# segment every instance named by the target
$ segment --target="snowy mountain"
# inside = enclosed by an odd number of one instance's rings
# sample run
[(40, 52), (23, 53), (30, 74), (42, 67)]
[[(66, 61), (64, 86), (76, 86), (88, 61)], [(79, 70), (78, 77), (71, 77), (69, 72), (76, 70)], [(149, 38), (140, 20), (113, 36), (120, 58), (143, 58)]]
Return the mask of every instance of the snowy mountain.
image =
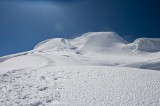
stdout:
[[(19, 69), (24, 68), (42, 67), (49, 64), (52, 64), (52, 66), (82, 66), (86, 65), (93, 66), (112, 66), (141, 68), (146, 69), (150, 69), (159, 70), (160, 68), (160, 51), (160, 39), (156, 38), (152, 39), (153, 38), (142, 38), (136, 39), (133, 43), (129, 43), (122, 38), (117, 34), (114, 32), (91, 32), (83, 35), (74, 39), (54, 38), (43, 41), (36, 45), (34, 49), (30, 51), (22, 53), (6, 56), (0, 58), (1, 64), (0, 62), (0, 67), (2, 67), (5, 73), (6, 72), (14, 67), (13, 68)], [(17, 66), (16, 64), (20, 64), (18, 63), (22, 61), (22, 63), (26, 62), (26, 64), (21, 64)]]
[(21, 53), (0, 57), (0, 98), (0, 105), (3, 106), (9, 105), (8, 106), (14, 105), (17, 106), (23, 105), (32, 106), (41, 106), (67, 105), (71, 106), (80, 105), (84, 106), (93, 105), (99, 106), (104, 105), (160, 105), (160, 72), (155, 70), (160, 70), (160, 38), (137, 38), (134, 42), (130, 43), (126, 41), (115, 32), (90, 32), (74, 39), (56, 38), (46, 40), (41, 42), (35, 46), (33, 50)]
[(131, 48), (137, 50), (139, 50), (149, 52), (156, 52), (160, 51), (160, 45), (159, 47), (160, 43), (160, 39), (150, 38), (141, 38), (137, 39), (131, 44)]

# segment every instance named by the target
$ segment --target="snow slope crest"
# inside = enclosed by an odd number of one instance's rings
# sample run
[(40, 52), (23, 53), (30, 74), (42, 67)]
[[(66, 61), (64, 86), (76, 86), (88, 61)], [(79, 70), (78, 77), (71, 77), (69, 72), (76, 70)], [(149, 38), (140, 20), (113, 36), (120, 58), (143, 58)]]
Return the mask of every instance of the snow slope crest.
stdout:
[(36, 45), (34, 49), (39, 50), (56, 50), (54, 49), (58, 50), (71, 49), (75, 49), (77, 48), (78, 50), (85, 51), (99, 51), (106, 50), (108, 48), (113, 48), (111, 49), (117, 48), (115, 49), (119, 48), (118, 46), (126, 44), (127, 42), (122, 39), (117, 33), (113, 32), (89, 32), (91, 33), (87, 33), (81, 36), (74, 39), (66, 40), (68, 39), (61, 38), (57, 38), (46, 40), (41, 42), (37, 45)]
[(116, 33), (114, 32), (88, 32), (90, 33), (86, 33), (81, 36), (74, 39), (73, 39), (55, 38), (43, 41), (36, 45), (34, 49), (39, 51), (52, 50), (62, 51), (68, 49), (66, 50), (71, 50), (71, 51), (76, 49), (82, 51), (90, 51), (94, 52), (105, 51), (111, 50), (110, 51), (120, 50), (119, 51), (129, 50), (129, 52), (133, 50), (136, 51), (152, 52), (156, 52), (160, 51), (160, 39), (158, 38), (140, 38), (136, 39), (133, 43), (129, 43), (126, 41)]
[(124, 46), (127, 42), (122, 39), (117, 33), (113, 32), (94, 32), (96, 33), (92, 33), (86, 36), (87, 38), (87, 39), (82, 49), (85, 51), (104, 51), (110, 49), (118, 49), (122, 47), (123, 44)]
[(86, 36), (88, 36), (88, 41), (87, 39), (86, 45), (95, 46), (108, 47), (106, 46), (114, 45), (118, 43), (123, 43), (127, 42), (123, 40), (117, 33), (113, 32), (94, 32), (96, 33), (92, 33)]
[(67, 39), (61, 38), (53, 38), (55, 39), (51, 39), (43, 41), (38, 44), (34, 47), (34, 49), (42, 51), (45, 50), (59, 50), (57, 51), (62, 50), (63, 50), (67, 48), (71, 49), (74, 48)]
[(133, 49), (137, 51), (141, 50), (139, 51), (152, 52), (156, 52), (160, 51), (160, 38), (140, 38), (136, 39), (132, 44), (129, 45), (131, 45), (131, 49)]

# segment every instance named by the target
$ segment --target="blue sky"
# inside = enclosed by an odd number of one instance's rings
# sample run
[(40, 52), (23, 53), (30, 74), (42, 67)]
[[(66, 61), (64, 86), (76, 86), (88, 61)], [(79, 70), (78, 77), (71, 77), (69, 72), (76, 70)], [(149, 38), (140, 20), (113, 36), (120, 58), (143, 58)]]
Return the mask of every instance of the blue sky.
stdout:
[(87, 32), (102, 31), (114, 31), (129, 41), (133, 41), (135, 39), (139, 37), (146, 37), (159, 38), (160, 34), (159, 27), (160, 29), (160, 11), (159, 13), (160, 8), (158, 5), (160, 2), (152, 0), (1, 0), (0, 3), (0, 56), (2, 56), (19, 52), (30, 50), (38, 43), (43, 40), (56, 37), (73, 38)]

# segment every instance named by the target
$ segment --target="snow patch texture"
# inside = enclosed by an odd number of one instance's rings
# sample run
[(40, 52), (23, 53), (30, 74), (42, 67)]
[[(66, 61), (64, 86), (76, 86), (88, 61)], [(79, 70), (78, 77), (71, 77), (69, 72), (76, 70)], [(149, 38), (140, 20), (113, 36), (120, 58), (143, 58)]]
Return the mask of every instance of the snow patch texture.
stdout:
[(0, 105), (3, 106), (67, 106), (65, 105), (74, 106), (107, 106), (105, 105), (114, 106), (118, 106), (116, 105), (123, 106), (160, 106), (160, 73), (157, 71), (146, 70), (130, 68), (123, 68), (99, 66), (88, 66), (84, 67), (84, 66), (76, 67), (48, 67), (40, 69), (34, 70), (29, 69), (19, 70), (13, 70), (4, 74), (0, 75)]

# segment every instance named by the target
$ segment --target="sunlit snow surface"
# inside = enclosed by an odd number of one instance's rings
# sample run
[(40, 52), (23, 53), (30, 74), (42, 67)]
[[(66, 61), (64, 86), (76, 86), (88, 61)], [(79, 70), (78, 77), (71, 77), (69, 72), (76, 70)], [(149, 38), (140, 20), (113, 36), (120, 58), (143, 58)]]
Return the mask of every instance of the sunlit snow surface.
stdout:
[(0, 106), (62, 106), (77, 106), (75, 105), (84, 106), (104, 106), (109, 105), (122, 106), (139, 105), (141, 106), (160, 105), (160, 38), (140, 38), (136, 40), (132, 43), (129, 43), (121, 38), (119, 35), (113, 32), (91, 32), (83, 35), (74, 39), (70, 39), (58, 38), (50, 39), (40, 42), (33, 50), (25, 52), (2, 57), (0, 57)]
[(94, 106), (92, 105), (99, 106), (113, 105), (115, 106), (119, 105), (124, 106), (136, 105), (151, 106), (160, 105), (160, 73), (157, 71), (146, 70), (130, 68), (123, 68), (100, 66), (77, 66), (73, 67), (48, 67), (40, 69), (29, 69), (13, 70), (1, 75), (0, 78), (0, 102), (1, 106), (10, 106), (14, 105), (21, 106), (19, 105), (25, 106), (23, 105), (32, 106), (54, 106), (54, 104), (60, 106), (66, 106), (64, 105), (73, 106)]

